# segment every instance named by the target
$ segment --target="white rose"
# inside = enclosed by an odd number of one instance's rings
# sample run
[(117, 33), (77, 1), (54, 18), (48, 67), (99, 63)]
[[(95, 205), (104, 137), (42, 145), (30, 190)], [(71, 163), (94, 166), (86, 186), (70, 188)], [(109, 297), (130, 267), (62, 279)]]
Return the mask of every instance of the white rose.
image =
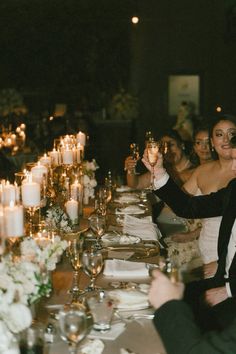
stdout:
[(14, 303), (9, 306), (8, 313), (8, 314), (5, 319), (4, 317), (5, 322), (8, 327), (13, 333), (17, 333), (25, 329), (31, 325), (32, 319), (31, 313), (28, 307), (20, 303)]
[(8, 349), (10, 345), (11, 341), (12, 341), (14, 336), (13, 335), (8, 329), (3, 321), (0, 321), (0, 353), (4, 353), (4, 351)]
[(85, 186), (89, 184), (90, 182), (90, 178), (86, 175), (82, 176), (84, 177), (83, 180)]
[(91, 179), (90, 182), (91, 187), (94, 188), (97, 186), (97, 181), (95, 179)]

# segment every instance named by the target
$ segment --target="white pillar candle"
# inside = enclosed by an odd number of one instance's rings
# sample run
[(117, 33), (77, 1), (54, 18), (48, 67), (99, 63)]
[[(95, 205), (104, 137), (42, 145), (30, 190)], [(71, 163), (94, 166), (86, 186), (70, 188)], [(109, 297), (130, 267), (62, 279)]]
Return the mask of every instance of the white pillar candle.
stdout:
[(69, 200), (65, 203), (65, 205), (66, 211), (69, 217), (72, 221), (74, 224), (78, 218), (78, 202), (75, 200), (71, 199)]
[[(4, 220), (4, 209), (2, 205), (0, 203), (0, 238), (1, 238), (5, 237), (5, 233)], [(0, 254), (2, 254), (1, 252), (2, 250), (0, 246), (0, 248)]]
[(86, 136), (83, 132), (79, 131), (76, 137), (77, 143), (79, 143), (84, 146), (86, 145)]
[(53, 150), (49, 152), (50, 158), (51, 156), (52, 165), (54, 166), (58, 166), (59, 164), (59, 152), (54, 148)]
[(72, 149), (69, 149), (68, 147), (62, 150), (62, 163), (68, 165), (74, 164), (73, 163), (73, 153)]
[(19, 205), (14, 205), (14, 201), (9, 204), (11, 205), (4, 208), (4, 221), (5, 231), (6, 237), (19, 237), (24, 235), (24, 220), (23, 207)]
[(9, 181), (7, 181), (5, 185), (4, 187), (3, 185), (2, 196), (2, 201), (4, 206), (10, 205), (11, 200), (12, 201), (15, 202), (16, 198), (16, 193), (15, 186), (9, 183)]
[(80, 183), (76, 180), (71, 186), (71, 198), (75, 200), (78, 200), (80, 196), (82, 187)]
[(24, 180), (21, 187), (22, 189), (22, 203), (24, 207), (39, 207), (40, 205), (40, 184), (36, 182), (34, 182), (30, 180)]
[(69, 135), (65, 135), (67, 136), (64, 136), (63, 140), (65, 144), (70, 144), (71, 142), (71, 137)]
[(48, 154), (44, 154), (44, 156), (40, 158), (40, 163), (45, 166), (47, 167), (48, 165), (50, 168), (51, 164), (51, 157), (49, 156), (46, 155)]
[(83, 161), (84, 150), (84, 146), (80, 144), (82, 143), (78, 143), (77, 146), (77, 150), (76, 148), (77, 154), (77, 163), (81, 163), (82, 159)]
[(43, 165), (39, 162), (37, 162), (39, 163), (31, 168), (32, 177), (33, 181), (37, 182), (38, 183), (42, 183), (44, 176), (46, 175), (47, 178), (47, 171), (48, 173), (47, 167)]

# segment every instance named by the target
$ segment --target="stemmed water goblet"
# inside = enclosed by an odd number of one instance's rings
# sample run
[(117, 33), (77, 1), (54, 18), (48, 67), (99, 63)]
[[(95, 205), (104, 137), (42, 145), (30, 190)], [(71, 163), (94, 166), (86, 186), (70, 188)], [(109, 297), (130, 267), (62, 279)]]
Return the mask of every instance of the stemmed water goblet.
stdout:
[(101, 241), (100, 243), (101, 238), (105, 231), (106, 225), (106, 221), (105, 216), (97, 214), (92, 214), (89, 219), (89, 222), (91, 230), (93, 231), (96, 237), (96, 245), (95, 245), (97, 249), (101, 249)]
[(97, 209), (99, 213), (103, 216), (105, 216), (107, 211), (107, 204), (111, 201), (112, 197), (112, 193), (110, 189), (108, 187), (104, 186), (100, 186), (98, 190), (97, 197)]
[(154, 167), (156, 164), (158, 160), (158, 155), (160, 144), (159, 142), (155, 141), (149, 141), (147, 145), (147, 157), (150, 164), (152, 168), (151, 177), (151, 189), (155, 188), (154, 187)]
[(91, 250), (87, 250), (83, 252), (82, 261), (85, 272), (90, 276), (90, 283), (88, 287), (87, 288), (88, 291), (92, 291), (96, 290), (95, 282), (96, 278), (101, 271), (102, 271), (103, 265), (103, 256), (100, 250), (96, 250), (92, 249)]
[(69, 354), (76, 354), (77, 352), (79, 343), (84, 339), (86, 335), (88, 330), (87, 317), (85, 312), (81, 308), (74, 306), (70, 305), (63, 307), (65, 308), (59, 311), (59, 326), (61, 333), (61, 337), (63, 340), (68, 342), (69, 348)]

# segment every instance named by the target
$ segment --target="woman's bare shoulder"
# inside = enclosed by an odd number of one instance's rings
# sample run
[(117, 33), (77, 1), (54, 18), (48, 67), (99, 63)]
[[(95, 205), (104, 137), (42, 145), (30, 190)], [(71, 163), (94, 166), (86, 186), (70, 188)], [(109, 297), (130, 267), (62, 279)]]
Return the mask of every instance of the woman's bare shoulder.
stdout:
[(194, 172), (197, 175), (207, 172), (206, 173), (212, 170), (216, 167), (217, 163), (217, 161), (212, 161), (205, 163), (201, 165), (197, 166)]

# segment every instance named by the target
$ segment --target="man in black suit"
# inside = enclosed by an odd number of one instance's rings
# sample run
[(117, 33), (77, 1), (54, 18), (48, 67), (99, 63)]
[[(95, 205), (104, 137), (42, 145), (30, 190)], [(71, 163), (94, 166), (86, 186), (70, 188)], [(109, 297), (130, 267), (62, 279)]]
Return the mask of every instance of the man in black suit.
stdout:
[(231, 325), (229, 326), (221, 332), (213, 331), (208, 332), (203, 335), (194, 320), (193, 314), (190, 308), (185, 302), (181, 300), (183, 296), (184, 286), (182, 283), (173, 283), (163, 274), (158, 270), (153, 271), (153, 280), (149, 292), (149, 300), (155, 309), (154, 324), (164, 344), (166, 350), (168, 354), (215, 354), (219, 353), (224, 354), (236, 354), (236, 317)]
[[(161, 154), (154, 168), (154, 179), (155, 193), (170, 206), (177, 215), (187, 218), (206, 218), (223, 215), (219, 233), (218, 244), (218, 266), (214, 277), (200, 281), (191, 283), (186, 286), (184, 298), (192, 307), (194, 311), (196, 319), (203, 330), (215, 328), (220, 329), (231, 323), (236, 316), (236, 257), (235, 253), (236, 249), (236, 224), (235, 220), (236, 214), (236, 178), (232, 179), (227, 187), (209, 195), (193, 197), (183, 192), (169, 177), (162, 165), (162, 159)], [(232, 168), (236, 175), (236, 135), (230, 141), (231, 146)], [(150, 171), (151, 167), (144, 154), (143, 162)]]

